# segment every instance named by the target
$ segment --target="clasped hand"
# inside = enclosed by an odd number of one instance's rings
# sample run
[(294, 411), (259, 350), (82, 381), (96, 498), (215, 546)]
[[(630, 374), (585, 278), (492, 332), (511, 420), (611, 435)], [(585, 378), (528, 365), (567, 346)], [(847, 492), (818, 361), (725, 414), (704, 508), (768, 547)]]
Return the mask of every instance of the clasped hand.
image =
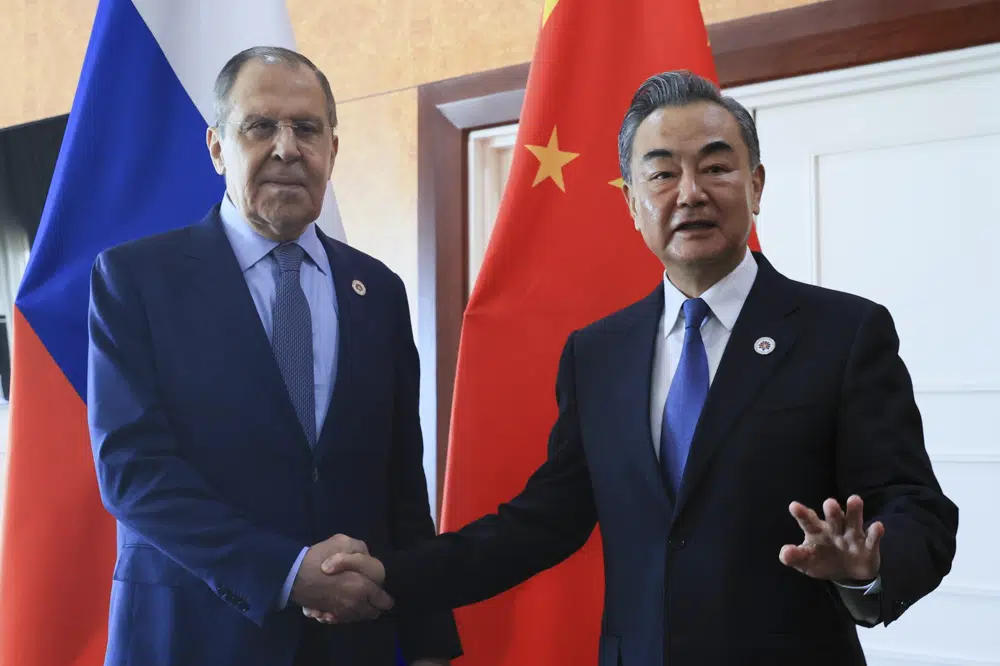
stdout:
[(394, 601), (381, 587), (384, 579), (384, 572), (379, 561), (369, 556), (367, 547), (364, 542), (339, 534), (308, 549), (295, 579), (290, 598), (296, 604), (302, 607), (305, 614), (325, 622), (349, 622), (374, 619), (392, 608)]
[[(344, 623), (378, 618), (379, 614), (392, 608), (394, 601), (382, 588), (386, 574), (381, 562), (370, 555), (364, 542), (342, 535), (337, 535), (309, 549), (304, 559), (292, 593), (292, 599), (301, 606), (305, 615), (325, 624)], [(412, 666), (449, 666), (448, 659), (423, 658), (412, 661)]]

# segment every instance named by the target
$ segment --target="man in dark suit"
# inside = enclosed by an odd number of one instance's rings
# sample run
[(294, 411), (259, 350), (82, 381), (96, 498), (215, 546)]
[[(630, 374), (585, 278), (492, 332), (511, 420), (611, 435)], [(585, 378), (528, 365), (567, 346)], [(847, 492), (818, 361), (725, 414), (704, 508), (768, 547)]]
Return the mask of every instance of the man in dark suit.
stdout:
[[(233, 57), (216, 79), (216, 120), (207, 137), (211, 158), (226, 180), (226, 196), (200, 224), (116, 247), (99, 255), (92, 274), (88, 402), (94, 457), (103, 503), (118, 521), (118, 557), (112, 584), (107, 666), (249, 666), (395, 665), (397, 646), (412, 665), (441, 665), (462, 653), (451, 611), (401, 613), (349, 627), (324, 627), (302, 616), (303, 606), (373, 618), (392, 604), (386, 594), (356, 572), (330, 578), (319, 569), (324, 558), (347, 547), (379, 556), (434, 536), (423, 470), (418, 410), (418, 365), (404, 285), (384, 264), (323, 234), (316, 226), (337, 150), (335, 103), (327, 78), (307, 59), (283, 48), (255, 48)], [(356, 535), (364, 543), (333, 536), (337, 531)]]
[[(558, 418), (549, 440), (549, 456), (516, 498), (463, 529), (376, 560), (362, 553), (337, 555), (324, 564), (325, 571), (357, 570), (383, 585), (399, 609), (460, 607), (495, 595), (562, 561), (584, 544), (598, 522), (603, 539), (606, 587), (599, 662), (603, 666), (677, 666), (821, 664), (864, 665), (855, 625), (889, 624), (938, 585), (949, 570), (955, 551), (958, 510), (942, 493), (925, 450), (919, 413), (888, 310), (860, 297), (795, 282), (780, 275), (761, 254), (747, 251), (748, 236), (761, 199), (765, 179), (752, 115), (709, 82), (681, 71), (652, 77), (637, 91), (620, 130), (619, 151), (625, 196), (637, 230), (665, 267), (664, 282), (644, 299), (569, 336), (557, 377)], [(307, 612), (324, 621), (349, 621), (350, 615)]]

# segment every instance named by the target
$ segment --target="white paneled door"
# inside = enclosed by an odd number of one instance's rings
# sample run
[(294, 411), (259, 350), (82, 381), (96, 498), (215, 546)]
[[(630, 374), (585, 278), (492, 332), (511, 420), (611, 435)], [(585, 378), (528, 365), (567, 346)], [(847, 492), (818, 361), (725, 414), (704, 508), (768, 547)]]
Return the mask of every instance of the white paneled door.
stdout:
[(777, 268), (789, 277), (866, 296), (885, 305), (893, 315), (901, 338), (901, 355), (910, 369), (924, 422), (928, 449), (943, 489), (960, 507), (958, 550), (953, 570), (939, 589), (919, 602), (892, 626), (860, 631), (869, 661), (873, 666), (1000, 664), (1000, 336), (1000, 100), (1000, 43), (995, 45), (747, 87), (728, 91), (756, 113), (766, 177), (759, 227), (762, 249)]

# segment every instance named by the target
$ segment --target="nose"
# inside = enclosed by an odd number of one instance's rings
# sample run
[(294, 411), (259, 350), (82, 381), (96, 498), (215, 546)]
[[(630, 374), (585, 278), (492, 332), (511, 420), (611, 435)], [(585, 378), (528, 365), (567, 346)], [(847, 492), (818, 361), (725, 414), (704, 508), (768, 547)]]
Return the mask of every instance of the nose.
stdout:
[(685, 206), (690, 207), (700, 205), (706, 201), (706, 195), (699, 182), (697, 173), (692, 170), (686, 169), (682, 172), (679, 184), (677, 204), (680, 206)]
[(278, 126), (272, 155), (276, 158), (286, 162), (295, 161), (301, 157), (297, 140), (292, 127), (285, 125)]

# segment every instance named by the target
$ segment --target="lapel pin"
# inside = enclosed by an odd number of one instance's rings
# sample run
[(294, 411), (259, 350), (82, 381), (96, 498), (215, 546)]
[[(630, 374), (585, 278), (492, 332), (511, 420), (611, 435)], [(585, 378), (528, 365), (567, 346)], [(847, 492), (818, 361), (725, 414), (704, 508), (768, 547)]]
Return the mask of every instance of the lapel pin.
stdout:
[(773, 338), (764, 336), (758, 339), (754, 344), (754, 350), (760, 355), (769, 355), (775, 348), (775, 342)]
[(358, 295), (363, 296), (366, 294), (366, 288), (364, 284), (359, 280), (355, 279), (352, 283), (352, 286), (354, 290)]

